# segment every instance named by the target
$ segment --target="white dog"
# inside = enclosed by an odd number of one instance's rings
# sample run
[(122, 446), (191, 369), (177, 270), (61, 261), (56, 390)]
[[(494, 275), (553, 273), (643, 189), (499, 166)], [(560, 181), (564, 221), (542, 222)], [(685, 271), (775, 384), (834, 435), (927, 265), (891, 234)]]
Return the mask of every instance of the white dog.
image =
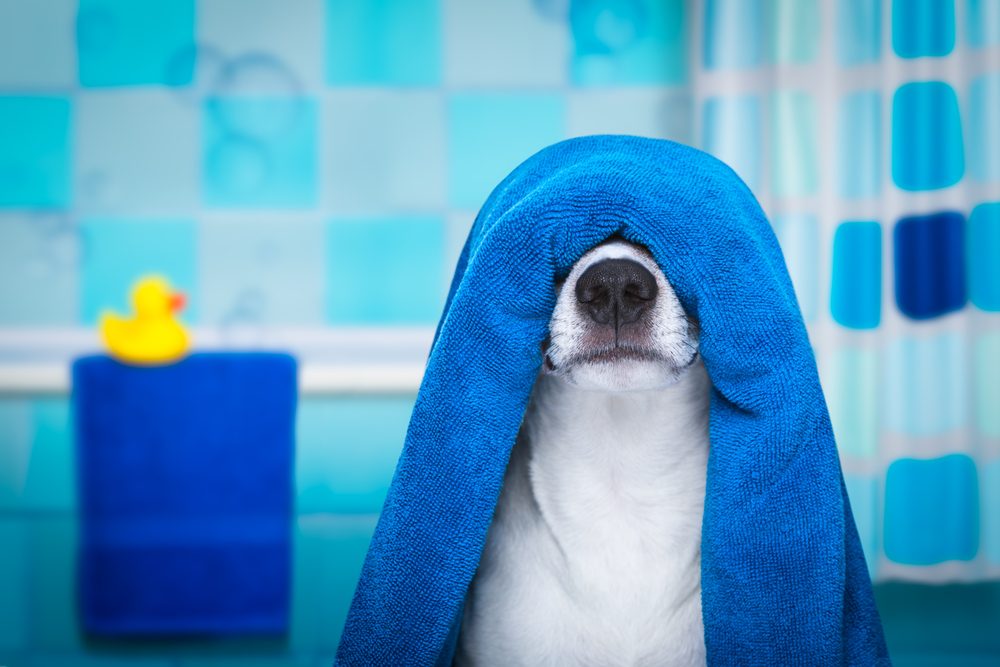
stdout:
[(686, 316), (669, 282), (645, 248), (614, 238), (584, 254), (561, 285), (546, 344), (544, 369), (538, 378), (510, 462), (480, 563), (467, 598), (455, 664), (463, 667), (570, 666), (688, 666), (705, 664), (700, 577), (700, 543), (708, 450), (709, 379), (697, 350), (697, 325)]

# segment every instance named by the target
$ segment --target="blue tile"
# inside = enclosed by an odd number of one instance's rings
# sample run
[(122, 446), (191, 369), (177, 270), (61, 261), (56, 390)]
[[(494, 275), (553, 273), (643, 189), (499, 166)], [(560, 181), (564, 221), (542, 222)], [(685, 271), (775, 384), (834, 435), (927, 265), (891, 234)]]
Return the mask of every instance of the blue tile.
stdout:
[(431, 325), (439, 319), (445, 294), (442, 277), (444, 269), (444, 222), (437, 217), (405, 217), (401, 218), (335, 219), (327, 227), (326, 286), (327, 321), (334, 324), (375, 325), (418, 324)]
[(338, 513), (380, 513), (403, 444), (414, 401), (412, 397), (344, 397), (304, 399), (300, 405), (297, 426), (297, 455), (296, 464), (297, 510), (300, 514), (321, 512)]
[(1000, 0), (967, 0), (966, 14), (968, 33), (968, 43), (975, 48), (981, 48), (1000, 44)]
[(30, 456), (32, 433), (31, 406), (29, 400), (6, 398), (1, 398), (0, 403), (0, 508), (16, 508), (20, 506)]
[(955, 8), (953, 0), (892, 0), (892, 43), (896, 54), (902, 58), (915, 58), (925, 56), (944, 56), (950, 54), (955, 45)]
[(752, 68), (762, 64), (764, 51), (764, 16), (761, 0), (706, 0), (704, 14), (703, 59), (704, 67), (708, 69), (743, 69)]
[(894, 181), (901, 189), (910, 191), (931, 190), (950, 186), (962, 179), (965, 167), (961, 122), (957, 97), (954, 90), (946, 83), (938, 81), (905, 83), (895, 91), (892, 112), (892, 173)]
[(478, 209), (495, 186), (515, 167), (535, 152), (565, 137), (565, 96), (553, 94), (521, 94), (457, 93), (450, 96), (448, 103), (449, 202), (456, 207)]
[(1000, 565), (1000, 522), (995, 519), (1000, 516), (1000, 460), (995, 460), (982, 466), (981, 470), (982, 478), (982, 514), (984, 519), (983, 524), (983, 550), (988, 561), (994, 564)]
[(37, 326), (74, 325), (78, 319), (78, 239), (76, 227), (66, 215), (59, 213), (20, 212), (0, 216), (0, 264), (3, 268), (3, 278), (0, 282), (0, 325)]
[(30, 460), (28, 465), (22, 502), (22, 506), (33, 510), (52, 511), (71, 511), (76, 507), (75, 464), (71, 418), (68, 400), (64, 398), (35, 399), (32, 405), (32, 439)]
[(869, 570), (870, 574), (874, 577), (877, 565), (879, 552), (877, 509), (879, 505), (877, 480), (873, 477), (845, 474), (844, 478), (851, 508)]
[(893, 561), (908, 565), (931, 565), (951, 560), (969, 561), (976, 557), (979, 547), (979, 488), (976, 467), (972, 459), (962, 453), (932, 459), (898, 459), (890, 465), (887, 473), (885, 495), (884, 535), (885, 553)]
[(24, 649), (27, 632), (27, 626), (25, 620), (25, 610), (31, 603), (25, 583), (28, 576), (29, 560), (27, 556), (27, 540), (24, 520), (0, 518), (0, 655)]
[(980, 310), (996, 312), (1000, 311), (1000, 239), (1000, 202), (991, 202), (978, 205), (971, 212), (968, 223), (967, 242), (969, 299)]
[(187, 322), (198, 321), (198, 295), (196, 291), (196, 227), (194, 222), (181, 220), (130, 220), (90, 219), (81, 222), (82, 263), (81, 280), (81, 302), (83, 323), (94, 324), (103, 310), (110, 309), (124, 314), (132, 312), (129, 294), (134, 282), (144, 274), (155, 273), (164, 275), (174, 287), (187, 295), (187, 304), (180, 318)]
[(321, 221), (291, 220), (281, 217), (248, 220), (243, 216), (238, 218), (204, 221), (199, 225), (199, 290), (201, 297), (201, 317), (203, 322), (219, 325), (300, 324), (318, 324), (324, 321), (324, 296), (322, 276), (324, 271), (324, 230)]
[(70, 130), (72, 112), (70, 99), (50, 96), (0, 96), (0, 159), (0, 208), (56, 208), (69, 206), (71, 197), (70, 178), (71, 161)]
[(954, 333), (945, 333), (932, 336), (905, 336), (897, 338), (890, 343), (887, 351), (883, 387), (885, 399), (883, 417), (885, 430), (913, 437), (940, 436), (953, 432), (966, 426), (968, 417), (968, 401), (966, 367), (967, 345), (964, 336)]
[(961, 309), (966, 301), (964, 218), (960, 212), (944, 211), (901, 218), (896, 224), (893, 232), (894, 244), (895, 294), (897, 306), (902, 313), (913, 319), (928, 319)]
[(314, 206), (318, 202), (317, 147), (317, 104), (314, 99), (303, 97), (242, 97), (210, 98), (204, 102), (203, 169), (203, 197), (206, 204), (215, 207), (256, 208), (305, 208)]
[(881, 189), (882, 165), (881, 99), (878, 91), (862, 91), (847, 95), (841, 101), (838, 139), (839, 163), (839, 183), (841, 195), (848, 198), (860, 198), (877, 196)]
[(968, 113), (969, 172), (972, 179), (981, 182), (1000, 182), (1000, 123), (996, 120), (1000, 112), (1000, 74), (991, 74), (973, 79), (970, 90)]
[(851, 66), (878, 61), (881, 54), (882, 23), (881, 8), (882, 4), (881, 0), (839, 0), (837, 12), (837, 55), (840, 65)]
[(779, 241), (804, 319), (807, 323), (815, 321), (817, 314), (818, 275), (816, 258), (819, 251), (819, 226), (816, 216), (807, 214), (786, 214), (773, 217), (772, 225)]
[(187, 61), (186, 67), (178, 68), (176, 60), (191, 48), (195, 41), (195, 0), (148, 0), (138, 3), (133, 0), (80, 0), (76, 32), (80, 83), (85, 87), (125, 86), (148, 84), (162, 84), (181, 85), (190, 83), (193, 76), (193, 60)]
[(760, 102), (757, 96), (750, 95), (708, 98), (704, 103), (703, 110), (701, 146), (705, 150), (729, 165), (746, 183), (755, 192), (761, 185), (762, 137), (763, 131)]
[(882, 241), (880, 224), (875, 221), (852, 221), (839, 224), (834, 236), (831, 287), (831, 314), (834, 320), (846, 327), (857, 329), (871, 329), (879, 326), (881, 311), (882, 261)]
[(393, 84), (398, 85), (434, 85), (441, 81), (441, 13), (438, 0), (409, 0), (403, 3), (392, 0), (326, 0), (326, 70), (328, 84), (335, 85)]
[(670, 85), (684, 83), (687, 78), (687, 41), (684, 30), (686, 19), (685, 2), (681, 0), (586, 0), (570, 3), (569, 21), (574, 47), (571, 68), (573, 82), (579, 85)]

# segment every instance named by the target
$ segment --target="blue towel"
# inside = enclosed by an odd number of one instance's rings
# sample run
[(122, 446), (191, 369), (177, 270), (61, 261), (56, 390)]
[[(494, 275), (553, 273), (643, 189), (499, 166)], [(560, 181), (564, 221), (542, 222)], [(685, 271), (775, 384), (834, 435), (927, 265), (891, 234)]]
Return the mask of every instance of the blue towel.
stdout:
[(701, 322), (700, 350), (713, 385), (710, 408), (710, 449), (702, 538), (702, 602), (709, 665), (888, 665), (889, 660), (865, 562), (850, 507), (814, 356), (778, 243), (754, 196), (730, 168), (706, 154), (670, 141), (622, 135), (600, 135), (565, 140), (541, 150), (512, 171), (493, 191), (479, 212), (459, 261), (401, 453), (344, 627), (336, 664), (344, 666), (451, 665), (463, 602), (481, 554), (510, 452), (542, 360), (541, 347), (555, 300), (553, 284), (591, 247), (615, 233), (649, 247), (686, 309)]
[(296, 363), (284, 354), (195, 354), (174, 365), (151, 368), (130, 367), (103, 356), (82, 357), (73, 366), (73, 397), (77, 442), (80, 526), (78, 565), (78, 594), (83, 630), (98, 636), (182, 634), (278, 634), (288, 630), (293, 493), (293, 442), (296, 395)]

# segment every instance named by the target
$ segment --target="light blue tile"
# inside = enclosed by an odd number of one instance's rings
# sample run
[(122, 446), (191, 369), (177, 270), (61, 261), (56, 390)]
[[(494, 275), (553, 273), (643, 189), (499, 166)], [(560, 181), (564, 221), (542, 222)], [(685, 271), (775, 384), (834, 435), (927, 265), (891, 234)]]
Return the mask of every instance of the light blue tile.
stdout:
[(972, 47), (981, 48), (1000, 44), (1000, 0), (967, 0), (966, 14), (968, 33), (968, 42)]
[(804, 196), (814, 194), (819, 186), (819, 163), (817, 143), (816, 106), (812, 94), (796, 91), (781, 91), (771, 95), (771, 190), (778, 197)]
[(31, 563), (26, 584), (31, 602), (27, 607), (28, 641), (31, 647), (40, 654), (48, 652), (73, 652), (81, 650), (82, 642), (76, 611), (75, 565), (78, 534), (75, 516), (49, 516), (33, 518), (28, 527), (28, 555)]
[(668, 139), (690, 145), (695, 145), (693, 116), (694, 104), (691, 93), (684, 88), (674, 89), (659, 87), (634, 87), (630, 88), (600, 88), (576, 89), (568, 94), (567, 123), (567, 135), (572, 137), (593, 134), (629, 134)]
[(804, 319), (807, 323), (813, 322), (817, 317), (818, 273), (816, 259), (819, 252), (819, 226), (816, 216), (808, 214), (787, 214), (773, 217), (772, 225), (779, 241)]
[(82, 319), (84, 323), (96, 323), (102, 310), (109, 309), (123, 314), (132, 312), (129, 294), (134, 282), (144, 274), (155, 273), (164, 275), (175, 288), (187, 294), (187, 304), (180, 317), (184, 322), (195, 322), (198, 318), (198, 295), (196, 289), (196, 227), (193, 222), (182, 220), (132, 219), (89, 219), (81, 222), (82, 264), (81, 291)]
[(967, 396), (965, 370), (965, 345), (963, 336), (955, 333), (944, 333), (931, 336), (914, 337), (910, 336), (897, 338), (889, 345), (884, 386), (886, 405), (884, 425), (888, 430), (913, 437), (941, 435), (962, 427), (966, 420)]
[(1000, 72), (973, 79), (970, 90), (968, 113), (969, 173), (972, 179), (981, 182), (1000, 182), (1000, 123), (997, 118), (1000, 113)]
[(0, 316), (0, 325), (43, 326), (72, 325), (78, 321), (78, 239), (76, 227), (65, 214), (42, 212), (20, 212), (0, 215)]
[(997, 408), (1000, 403), (1000, 382), (997, 382), (997, 369), (1000, 369), (1000, 333), (984, 333), (976, 338), (972, 350), (973, 357), (976, 425), (979, 432), (986, 436), (996, 438), (1000, 437), (1000, 412)]
[(872, 460), (877, 453), (880, 433), (881, 383), (878, 348), (843, 347), (834, 349), (830, 357), (829, 375), (824, 378), (824, 389), (838, 449), (843, 457)]
[(706, 69), (745, 69), (759, 66), (764, 61), (764, 14), (761, 0), (706, 0), (704, 14), (703, 62)]
[(701, 144), (702, 148), (727, 164), (741, 177), (752, 190), (756, 191), (761, 186), (762, 140), (763, 129), (759, 98), (754, 95), (712, 97), (704, 102)]
[(955, 45), (955, 8), (953, 0), (892, 0), (892, 39), (893, 47), (897, 55), (903, 58), (915, 58), (925, 56), (944, 56), (950, 54)]
[(327, 82), (332, 85), (362, 85), (383, 84), (406, 85), (435, 85), (441, 80), (441, 13), (438, 0), (409, 0), (403, 3), (392, 0), (326, 0), (326, 62)]
[(837, 56), (841, 65), (850, 66), (878, 61), (881, 55), (882, 21), (882, 0), (839, 0), (837, 12)]
[(67, 36), (72, 35), (78, 0), (33, 0), (26, 2), (15, 0), (0, 1), (0, 87), (10, 89), (68, 88), (76, 83), (76, 58), (74, 41)]
[(874, 577), (877, 565), (879, 552), (877, 511), (879, 506), (877, 479), (871, 477), (845, 474), (845, 482), (853, 515), (870, 573)]
[(979, 487), (975, 462), (965, 454), (954, 454), (934, 459), (898, 459), (890, 465), (887, 473), (885, 495), (884, 540), (886, 556), (896, 562), (909, 565), (930, 565), (951, 560), (972, 561), (979, 549)]
[(433, 324), (439, 319), (443, 302), (442, 276), (444, 269), (444, 222), (436, 217), (403, 217), (399, 218), (335, 219), (327, 227), (326, 264), (327, 319), (330, 323), (360, 325)]
[(831, 314), (834, 320), (846, 327), (857, 329), (872, 329), (878, 327), (881, 317), (882, 287), (882, 237), (880, 225), (875, 221), (850, 221), (839, 224), (834, 236), (831, 284)]
[(882, 164), (881, 98), (877, 91), (862, 91), (850, 94), (843, 98), (840, 105), (839, 133), (837, 142), (839, 154), (839, 183), (841, 195), (848, 198), (876, 197), (881, 190)]
[(125, 86), (148, 84), (184, 85), (191, 82), (193, 71), (193, 60), (187, 70), (179, 70), (174, 61), (195, 43), (195, 0), (148, 0), (138, 3), (133, 0), (80, 0), (76, 32), (80, 83), (86, 87)]
[(75, 458), (69, 402), (64, 398), (40, 398), (32, 402), (33, 433), (30, 459), (27, 470), (22, 505), (33, 510), (52, 511), (71, 511), (76, 507)]
[(1000, 311), (1000, 239), (1000, 202), (991, 202), (978, 205), (972, 210), (968, 222), (966, 244), (968, 275), (969, 297), (972, 303), (981, 310), (995, 312)]
[(412, 397), (345, 397), (303, 399), (298, 414), (296, 472), (297, 510), (300, 514), (321, 512), (363, 514), (376, 514), (380, 512), (404, 441), (414, 401)]
[(244, 217), (203, 221), (199, 228), (199, 289), (201, 296), (201, 317), (205, 323), (222, 325), (293, 324), (318, 324), (324, 321), (324, 296), (322, 276), (324, 271), (324, 230), (321, 221), (291, 220), (280, 217), (248, 220)]
[(27, 594), (26, 582), (30, 563), (27, 557), (27, 539), (24, 520), (3, 518), (0, 521), (0, 661), (5, 653), (25, 648), (25, 642), (27, 635), (27, 626), (25, 620), (25, 612), (31, 603)]
[(48, 96), (0, 96), (0, 159), (0, 208), (56, 208), (69, 206), (71, 197), (70, 182), (71, 157), (70, 130), (72, 111), (70, 100), (62, 97)]
[(25, 399), (2, 398), (0, 402), (0, 508), (16, 508), (20, 506), (30, 457), (32, 434), (31, 403)]
[(904, 84), (898, 88), (894, 95), (892, 114), (892, 172), (894, 181), (901, 189), (910, 191), (939, 189), (953, 185), (963, 177), (965, 166), (961, 122), (957, 97), (954, 90), (947, 83), (939, 81), (923, 81)]
[(378, 517), (370, 515), (342, 516), (315, 515), (299, 517), (295, 538), (292, 610), (290, 645), (297, 651), (320, 651), (331, 655), (335, 652), (374, 529)]
[(769, 62), (783, 64), (805, 64), (815, 60), (820, 40), (820, 14), (818, 0), (767, 0), (767, 14), (770, 20)]
[(455, 93), (448, 100), (449, 203), (456, 207), (478, 209), (495, 186), (515, 167), (537, 151), (564, 138), (566, 114), (564, 96), (554, 94), (543, 94)]
[(307, 97), (241, 97), (216, 97), (205, 100), (203, 114), (203, 199), (211, 207), (253, 208), (306, 208), (314, 206), (318, 201), (317, 146), (317, 102)]
[(682, 0), (591, 0), (570, 3), (569, 23), (574, 45), (571, 69), (573, 83), (580, 85), (677, 85), (687, 81), (686, 3)]
[(325, 145), (323, 157), (327, 165), (323, 182), (332, 209), (338, 213), (383, 213), (390, 210), (438, 210), (446, 207), (446, 160), (445, 107), (442, 96), (436, 92), (374, 89), (353, 89), (329, 93), (323, 124)]
[(1000, 523), (997, 519), (1000, 515), (1000, 459), (985, 463), (981, 468), (982, 510), (983, 521), (982, 525), (983, 549), (986, 559), (993, 564), (1000, 564)]

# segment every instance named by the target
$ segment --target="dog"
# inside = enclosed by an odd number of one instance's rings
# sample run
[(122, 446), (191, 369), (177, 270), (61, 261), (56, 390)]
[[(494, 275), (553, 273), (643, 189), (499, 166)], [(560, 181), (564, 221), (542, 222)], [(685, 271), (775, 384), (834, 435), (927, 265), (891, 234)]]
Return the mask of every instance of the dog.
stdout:
[(709, 445), (708, 424), (710, 381), (698, 350), (698, 323), (686, 314), (669, 282), (646, 247), (614, 237), (588, 251), (556, 286), (558, 292), (543, 353), (545, 357), (505, 473), (504, 482), (477, 571), (468, 591), (454, 662), (457, 667), (530, 666), (690, 666), (706, 664), (700, 582), (700, 541)]

